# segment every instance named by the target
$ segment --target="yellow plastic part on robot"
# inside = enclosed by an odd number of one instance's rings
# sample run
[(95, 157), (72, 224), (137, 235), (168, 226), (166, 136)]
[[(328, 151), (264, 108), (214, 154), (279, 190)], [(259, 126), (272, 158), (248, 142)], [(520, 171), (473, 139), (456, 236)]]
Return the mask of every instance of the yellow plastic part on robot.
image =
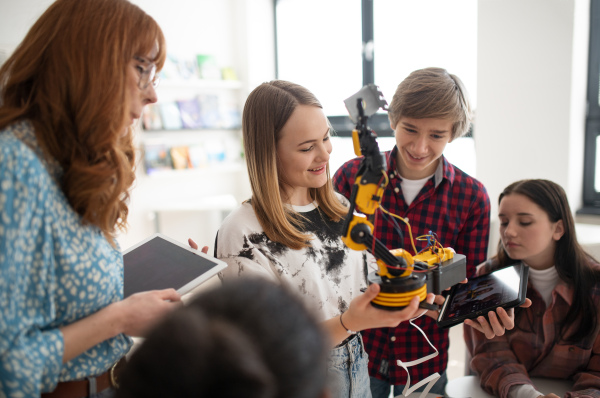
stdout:
[(414, 256), (415, 260), (425, 263), (429, 266), (432, 266), (454, 258), (455, 251), (451, 248), (436, 247), (432, 246), (426, 250)]
[(352, 230), (356, 225), (361, 224), (366, 224), (372, 232), (373, 228), (373, 224), (368, 221), (366, 216), (361, 214), (354, 213), (349, 225), (348, 230), (348, 234), (341, 237), (342, 240), (346, 246), (353, 250), (360, 251), (367, 250), (366, 244), (356, 242), (352, 239), (350, 235)]

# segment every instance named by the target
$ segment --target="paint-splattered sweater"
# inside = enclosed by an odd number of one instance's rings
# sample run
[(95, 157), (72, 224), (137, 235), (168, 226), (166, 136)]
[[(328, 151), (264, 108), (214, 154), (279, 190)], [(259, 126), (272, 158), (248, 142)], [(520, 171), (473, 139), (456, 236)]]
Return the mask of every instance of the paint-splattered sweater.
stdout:
[[(293, 206), (294, 210), (304, 215), (310, 221), (305, 223), (304, 231), (313, 237), (309, 247), (298, 250), (294, 250), (268, 239), (258, 220), (250, 203), (246, 202), (230, 214), (224, 221), (217, 234), (216, 257), (228, 263), (228, 267), (219, 275), (224, 282), (229, 278), (252, 276), (260, 276), (278, 281), (291, 287), (302, 295), (307, 305), (315, 310), (322, 321), (334, 317), (347, 309), (352, 299), (360, 294), (360, 289), (366, 286), (366, 261), (373, 258), (365, 253), (348, 249), (340, 239), (343, 220), (336, 222), (329, 220), (314, 203), (306, 206)], [(340, 202), (348, 202), (339, 194)]]

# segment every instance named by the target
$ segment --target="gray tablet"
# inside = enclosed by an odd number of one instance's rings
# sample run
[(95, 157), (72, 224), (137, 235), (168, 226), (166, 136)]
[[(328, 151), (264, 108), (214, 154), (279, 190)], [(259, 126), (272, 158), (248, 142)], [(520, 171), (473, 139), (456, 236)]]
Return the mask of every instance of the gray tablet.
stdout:
[(193, 249), (162, 234), (157, 233), (123, 251), (124, 271), (124, 298), (132, 294), (143, 291), (173, 288), (181, 295), (187, 293), (225, 268), (227, 263)]

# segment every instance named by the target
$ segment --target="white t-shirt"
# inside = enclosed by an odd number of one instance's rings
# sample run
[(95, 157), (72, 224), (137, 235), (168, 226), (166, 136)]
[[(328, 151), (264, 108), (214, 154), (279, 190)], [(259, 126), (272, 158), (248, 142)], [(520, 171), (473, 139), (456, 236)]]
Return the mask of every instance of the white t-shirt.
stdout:
[(404, 178), (406, 177), (401, 177), (401, 182), (402, 192), (407, 205), (410, 205), (415, 198), (426, 183), (433, 175), (433, 174), (425, 178), (417, 180), (411, 180)]
[[(312, 236), (311, 246), (298, 250), (294, 250), (268, 239), (258, 221), (250, 203), (244, 203), (227, 217), (219, 230), (217, 240), (217, 257), (229, 265), (220, 275), (225, 284), (228, 278), (251, 276), (262, 276), (290, 286), (301, 295), (309, 307), (313, 308), (320, 320), (326, 320), (338, 315), (349, 307), (350, 301), (361, 293), (360, 289), (366, 287), (367, 262), (374, 258), (367, 252), (350, 250), (341, 240), (341, 231), (343, 220), (337, 223), (330, 220), (320, 212), (315, 204), (293, 208), (308, 219), (304, 231)], [(341, 195), (337, 194), (343, 204), (348, 202)]]

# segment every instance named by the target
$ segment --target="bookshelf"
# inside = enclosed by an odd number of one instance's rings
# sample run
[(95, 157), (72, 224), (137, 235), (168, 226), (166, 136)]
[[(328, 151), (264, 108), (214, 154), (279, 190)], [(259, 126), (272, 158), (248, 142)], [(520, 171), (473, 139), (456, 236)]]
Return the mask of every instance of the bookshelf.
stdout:
[(136, 185), (132, 195), (132, 202), (139, 213), (136, 225), (145, 225), (144, 233), (161, 232), (184, 242), (189, 236), (206, 245), (211, 244), (223, 218), (242, 201), (250, 197), (250, 189), (243, 154), (241, 127), (241, 105), (243, 101), (243, 83), (237, 80), (203, 79), (193, 75), (186, 78), (172, 72), (167, 76), (162, 76), (157, 90), (158, 102), (145, 107), (139, 126), (136, 145), (139, 150)]
[(142, 131), (140, 143), (144, 168), (147, 175), (151, 176), (159, 172), (163, 174), (170, 170), (177, 172), (190, 169), (202, 169), (217, 166), (218, 170), (224, 166), (235, 165), (239, 167), (243, 160), (241, 140), (241, 81), (235, 80), (201, 79), (194, 76), (186, 79), (178, 76), (161, 80), (157, 92), (160, 101), (146, 107), (142, 119)]

